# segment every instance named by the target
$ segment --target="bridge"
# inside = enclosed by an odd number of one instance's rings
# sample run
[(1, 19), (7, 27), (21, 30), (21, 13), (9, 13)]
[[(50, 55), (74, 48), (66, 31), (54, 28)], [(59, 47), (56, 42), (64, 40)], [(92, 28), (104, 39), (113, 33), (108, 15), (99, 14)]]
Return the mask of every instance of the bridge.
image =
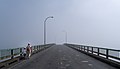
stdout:
[(1, 56), (0, 61), (1, 59), (0, 65), (0, 69), (120, 69), (120, 54), (119, 56), (120, 50), (109, 49), (107, 48), (102, 48), (90, 46), (81, 45), (71, 44), (55, 45), (57, 44), (47, 44), (45, 45), (40, 45), (32, 46), (32, 55), (30, 59), (22, 59), (21, 57), (23, 50), (23, 48), (19, 48), (11, 49), (1, 50)]

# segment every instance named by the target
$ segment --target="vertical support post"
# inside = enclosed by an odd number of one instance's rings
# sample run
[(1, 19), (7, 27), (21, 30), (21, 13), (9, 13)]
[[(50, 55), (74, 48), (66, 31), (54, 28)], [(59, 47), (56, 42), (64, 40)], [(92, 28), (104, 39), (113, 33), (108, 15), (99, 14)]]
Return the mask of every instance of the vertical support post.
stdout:
[(79, 50), (81, 50), (81, 46), (79, 46)]
[(36, 53), (37, 51), (37, 46), (35, 46), (36, 48)]
[(38, 45), (38, 50), (40, 50), (40, 47)]
[(20, 53), (22, 53), (22, 48), (20, 48)]
[(20, 56), (22, 56), (22, 48), (20, 48)]
[(98, 50), (97, 54), (99, 57), (99, 47)]
[(40, 49), (41, 51), (41, 47), (40, 45)]
[(82, 50), (82, 45), (81, 47), (81, 52)]
[(33, 45), (31, 48), (32, 54), (33, 52)]
[(39, 48), (40, 51), (40, 46), (38, 46)]
[(13, 49), (11, 49), (11, 59), (15, 58), (14, 57)]
[(89, 54), (89, 47), (87, 45), (87, 51)]
[(37, 46), (35, 46), (36, 48), (36, 53), (37, 51)]
[(41, 51), (41, 47), (40, 45), (40, 49)]
[(108, 60), (109, 51), (110, 50), (106, 49), (106, 57)]
[(36, 51), (35, 45), (34, 47), (34, 51)]
[(93, 46), (92, 48), (92, 55), (93, 53)]
[(38, 50), (38, 45), (37, 47), (37, 52)]
[(38, 45), (38, 49), (39, 51), (39, 47)]
[(85, 50), (85, 45), (84, 47), (84, 52)]
[(79, 50), (79, 47), (77, 45), (77, 50)]

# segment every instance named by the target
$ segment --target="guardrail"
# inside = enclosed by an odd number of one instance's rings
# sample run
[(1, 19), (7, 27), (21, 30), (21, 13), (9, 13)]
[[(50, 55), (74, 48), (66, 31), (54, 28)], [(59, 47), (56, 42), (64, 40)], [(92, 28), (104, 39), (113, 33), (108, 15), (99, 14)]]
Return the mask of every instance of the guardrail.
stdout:
[(63, 44), (77, 50), (89, 55), (94, 57), (97, 58), (97, 59), (105, 62), (116, 67), (119, 67), (120, 69), (120, 50), (111, 49), (105, 48), (96, 47), (90, 46), (81, 45), (69, 44)]
[[(7, 49), (4, 49), (0, 50), (0, 69), (10, 65), (11, 64), (20, 60), (20, 58), (23, 54), (24, 50), (24, 47), (19, 48)], [(32, 46), (32, 55), (40, 51), (50, 47), (53, 45), (56, 45), (54, 44), (47, 44), (45, 45), (38, 45)], [(16, 60), (15, 61), (15, 59), (16, 59)]]
[(16, 56), (20, 54), (22, 54), (23, 50), (23, 47), (19, 48), (9, 49), (4, 49), (0, 50), (0, 58), (1, 62), (5, 60), (6, 59), (7, 60), (8, 59), (12, 59)]

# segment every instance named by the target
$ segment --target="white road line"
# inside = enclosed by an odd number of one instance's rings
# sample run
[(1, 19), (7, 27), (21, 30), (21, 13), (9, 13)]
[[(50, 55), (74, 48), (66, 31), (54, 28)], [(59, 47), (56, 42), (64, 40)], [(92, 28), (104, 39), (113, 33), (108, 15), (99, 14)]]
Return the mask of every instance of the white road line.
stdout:
[(69, 64), (64, 65), (67, 67), (71, 65)]
[(92, 64), (87, 64), (90, 66), (92, 66)]
[(86, 63), (89, 61), (80, 61)]

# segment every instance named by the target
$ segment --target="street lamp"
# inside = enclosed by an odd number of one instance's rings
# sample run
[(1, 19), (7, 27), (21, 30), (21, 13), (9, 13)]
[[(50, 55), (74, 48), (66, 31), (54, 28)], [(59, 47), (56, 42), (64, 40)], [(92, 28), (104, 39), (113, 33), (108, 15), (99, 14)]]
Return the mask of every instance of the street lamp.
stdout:
[(47, 19), (52, 18), (54, 17), (52, 16), (47, 17), (44, 21), (44, 46), (46, 43), (46, 23)]

